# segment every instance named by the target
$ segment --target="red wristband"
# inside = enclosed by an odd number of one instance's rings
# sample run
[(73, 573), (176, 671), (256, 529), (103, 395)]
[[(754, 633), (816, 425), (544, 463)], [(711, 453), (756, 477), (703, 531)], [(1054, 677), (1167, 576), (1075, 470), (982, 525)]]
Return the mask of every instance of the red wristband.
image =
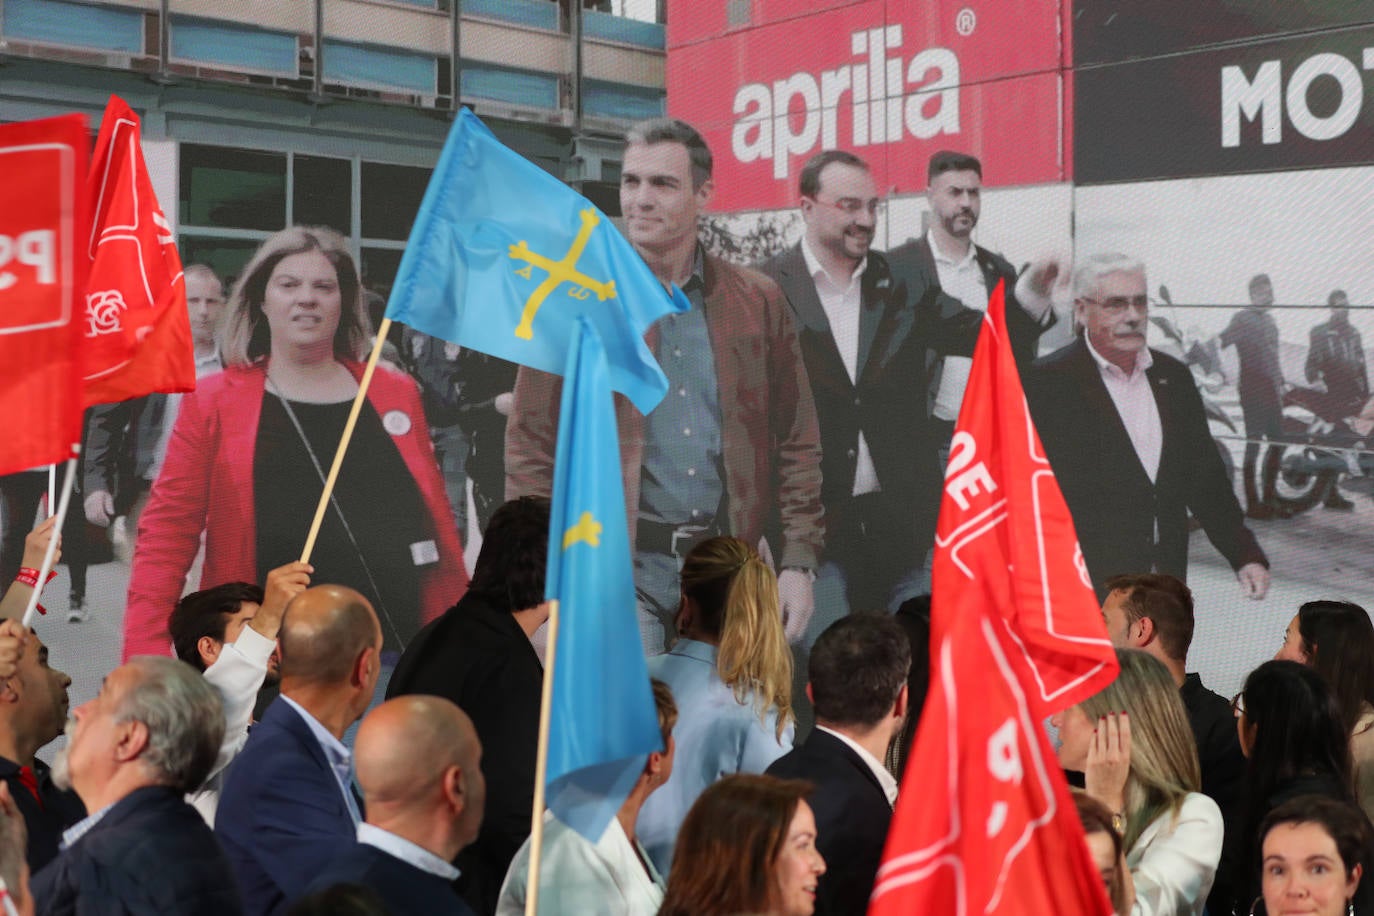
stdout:
[[(21, 584), (34, 588), (38, 587), (38, 580), (39, 570), (27, 567), (22, 567), (14, 580)], [(56, 571), (50, 571), (44, 584), (51, 581), (57, 575)]]

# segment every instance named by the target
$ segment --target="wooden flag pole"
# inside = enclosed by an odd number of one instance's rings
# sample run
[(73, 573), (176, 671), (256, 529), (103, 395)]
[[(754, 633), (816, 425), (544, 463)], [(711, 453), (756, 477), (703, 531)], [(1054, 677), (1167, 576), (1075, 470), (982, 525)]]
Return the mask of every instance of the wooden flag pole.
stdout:
[[(55, 512), (57, 520), (47, 545), (39, 572), (37, 583), (32, 590), (22, 618), (22, 625), (26, 631), (33, 625), (41, 592), (54, 563), (57, 545), (69, 506), (70, 500), (74, 487), (76, 466), (80, 449), (79, 444), (73, 444), (73, 456), (67, 462), (64, 482)], [(50, 502), (49, 513), (53, 509)]]
[(317, 539), (343, 460), (368, 391), (379, 358), (392, 323), (390, 318), (383, 317), (378, 329), (374, 345), (369, 357), (329, 472), (300, 559), (301, 563), (308, 563)]
[(526, 916), (537, 916), (539, 892), (539, 877), (544, 819), (545, 792), (553, 684), (559, 621), (559, 602), (555, 599), (550, 601), (541, 702), (530, 840), (525, 911)]

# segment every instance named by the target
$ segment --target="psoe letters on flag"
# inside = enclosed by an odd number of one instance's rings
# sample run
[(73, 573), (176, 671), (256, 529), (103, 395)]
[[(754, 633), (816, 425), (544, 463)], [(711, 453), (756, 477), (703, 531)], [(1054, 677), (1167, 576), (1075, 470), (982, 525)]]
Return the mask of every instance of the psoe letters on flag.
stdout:
[(1087, 698), (1114, 679), (1119, 668), (1083, 564), (1071, 519), (1031, 421), (1006, 331), (1004, 289), (1000, 283), (991, 297), (951, 448), (938, 526), (932, 573), (932, 686), (912, 750), (869, 911), (874, 916), (912, 913), (1103, 916), (1112, 912), (1101, 881), (1088, 856), (1076, 811), (1041, 724), (1045, 716)]
[(0, 366), (0, 411), (6, 418), (4, 439), (0, 444), (0, 475), (69, 459), (81, 434), (80, 300), (85, 288), (87, 264), (83, 248), (89, 223), (85, 194), (89, 132), (85, 116), (66, 116), (0, 126)]
[(605, 350), (590, 319), (584, 316), (574, 326), (563, 389), (552, 501), (545, 595), (559, 602), (559, 625), (555, 650), (547, 770), (547, 806), (563, 822), (595, 844), (630, 792), (650, 752), (664, 750), (638, 628), (632, 563), (618, 455), (617, 432)]
[(642, 413), (648, 414), (666, 392), (666, 379), (642, 337), (648, 328), (660, 316), (689, 308), (680, 290), (667, 291), (630, 244), (594, 205), (538, 166), (506, 147), (471, 111), (464, 109), (456, 120), (428, 186), (398, 271), (385, 316), (422, 332), (514, 362), (553, 373), (562, 373), (578, 318), (587, 316), (604, 342), (612, 389), (626, 395)]

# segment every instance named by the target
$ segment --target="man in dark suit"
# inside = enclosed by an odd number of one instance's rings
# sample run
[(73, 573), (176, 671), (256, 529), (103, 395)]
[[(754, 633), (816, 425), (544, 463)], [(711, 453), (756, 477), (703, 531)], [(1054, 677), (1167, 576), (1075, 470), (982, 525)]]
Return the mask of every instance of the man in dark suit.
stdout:
[(820, 635), (811, 652), (807, 692), (815, 707), (816, 727), (803, 744), (773, 763), (766, 771), (772, 776), (806, 779), (817, 786), (808, 798), (817, 821), (817, 847), (828, 866), (818, 882), (815, 913), (839, 916), (865, 912), (881, 858), (897, 792), (897, 782), (881, 763), (893, 736), (900, 729), (907, 710), (907, 676), (911, 661), (911, 645), (902, 627), (887, 615), (857, 614), (839, 620)]
[(404, 652), (388, 685), (387, 698), (413, 694), (430, 694), (451, 700), (470, 716), (483, 749), (481, 766), (486, 786), (485, 813), (477, 840), (465, 847), (455, 863), (462, 873), (458, 887), (465, 900), (478, 914), (494, 914), (508, 865), (529, 834), (535, 773), (543, 668), (530, 640), (535, 631), (548, 619), (548, 609), (543, 597), (550, 514), (549, 499), (530, 496), (512, 500), (497, 510), (485, 532), (469, 588), (460, 601), (417, 635)]
[(343, 586), (322, 585), (305, 590), (289, 603), (279, 633), (281, 695), (271, 703), (227, 774), (216, 815), (215, 830), (232, 864), (248, 914), (270, 914), (304, 890), (307, 883), (343, 849), (352, 844), (363, 809), (352, 783), (351, 754), (341, 741), (346, 730), (362, 716), (372, 700), (380, 670), (381, 627), (374, 611), (363, 595)]
[(1106, 597), (1106, 578), (1123, 572), (1160, 571), (1186, 581), (1190, 513), (1233, 568), (1247, 598), (1262, 599), (1269, 586), (1268, 559), (1248, 529), (1220, 455), (1210, 433), (1199, 394), (1187, 366), (1147, 346), (1148, 299), (1144, 264), (1121, 254), (1099, 254), (1088, 259), (1075, 275), (1075, 319), (1083, 331), (1073, 343), (1038, 361), (1022, 375), (1028, 403), (1046, 453), (1072, 515), (1088, 573), (1101, 598)]
[(394, 913), (470, 916), (472, 912), (452, 886), (460, 871), (450, 863), (476, 837), (482, 820), (485, 788), (479, 763), (482, 748), (470, 719), (450, 701), (434, 696), (411, 696), (390, 700), (375, 709), (363, 720), (355, 744), (357, 777), (366, 801), (367, 819), (358, 829), (356, 844), (335, 859), (311, 885), (312, 892), (343, 883), (361, 884), (376, 891)]
[[(827, 592), (836, 579), (842, 600), (826, 602), (832, 613), (812, 621), (811, 632), (818, 632), (847, 607), (857, 610), (894, 609), (901, 601), (925, 589), (921, 569), (933, 538), (941, 475), (937, 451), (942, 440), (926, 420), (927, 352), (971, 354), (981, 325), (987, 297), (970, 309), (943, 293), (934, 271), (907, 255), (903, 266), (870, 248), (881, 204), (867, 163), (850, 152), (830, 149), (811, 158), (801, 171), (798, 190), (806, 234), (798, 244), (759, 266), (779, 283), (791, 306), (820, 424), (822, 451), (822, 498), (827, 528), (826, 552), (817, 587)], [(1046, 296), (1033, 317), (1021, 308), (1007, 310), (1012, 333), (1021, 350), (1033, 355), (1036, 338), (1052, 318)]]
[(69, 782), (91, 814), (65, 831), (63, 852), (38, 874), (31, 885), (37, 911), (45, 914), (118, 913), (134, 916), (189, 913), (207, 916), (237, 916), (242, 912), (239, 894), (223, 851), (198, 813), (182, 797), (202, 782), (215, 760), (225, 728), (218, 694), (195, 670), (175, 659), (140, 656), (109, 674), (96, 698), (74, 710), (69, 745), (59, 753), (53, 769), (59, 783)]

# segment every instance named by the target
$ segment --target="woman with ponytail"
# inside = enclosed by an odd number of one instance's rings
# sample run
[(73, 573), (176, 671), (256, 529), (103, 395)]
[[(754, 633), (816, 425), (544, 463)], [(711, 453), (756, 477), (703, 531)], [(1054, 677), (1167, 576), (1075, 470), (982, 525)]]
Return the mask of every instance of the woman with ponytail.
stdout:
[(676, 835), (689, 809), (702, 792), (721, 777), (734, 773), (763, 773), (767, 766), (792, 748), (793, 731), (791, 703), (792, 659), (782, 626), (775, 575), (750, 545), (733, 537), (715, 537), (698, 544), (685, 559), (681, 575), (681, 602), (676, 620), (680, 637), (669, 653), (649, 660), (650, 675), (667, 683), (677, 701), (680, 716), (674, 732), (677, 749), (671, 779), (645, 802), (638, 825), (638, 837), (661, 874), (669, 874)]

